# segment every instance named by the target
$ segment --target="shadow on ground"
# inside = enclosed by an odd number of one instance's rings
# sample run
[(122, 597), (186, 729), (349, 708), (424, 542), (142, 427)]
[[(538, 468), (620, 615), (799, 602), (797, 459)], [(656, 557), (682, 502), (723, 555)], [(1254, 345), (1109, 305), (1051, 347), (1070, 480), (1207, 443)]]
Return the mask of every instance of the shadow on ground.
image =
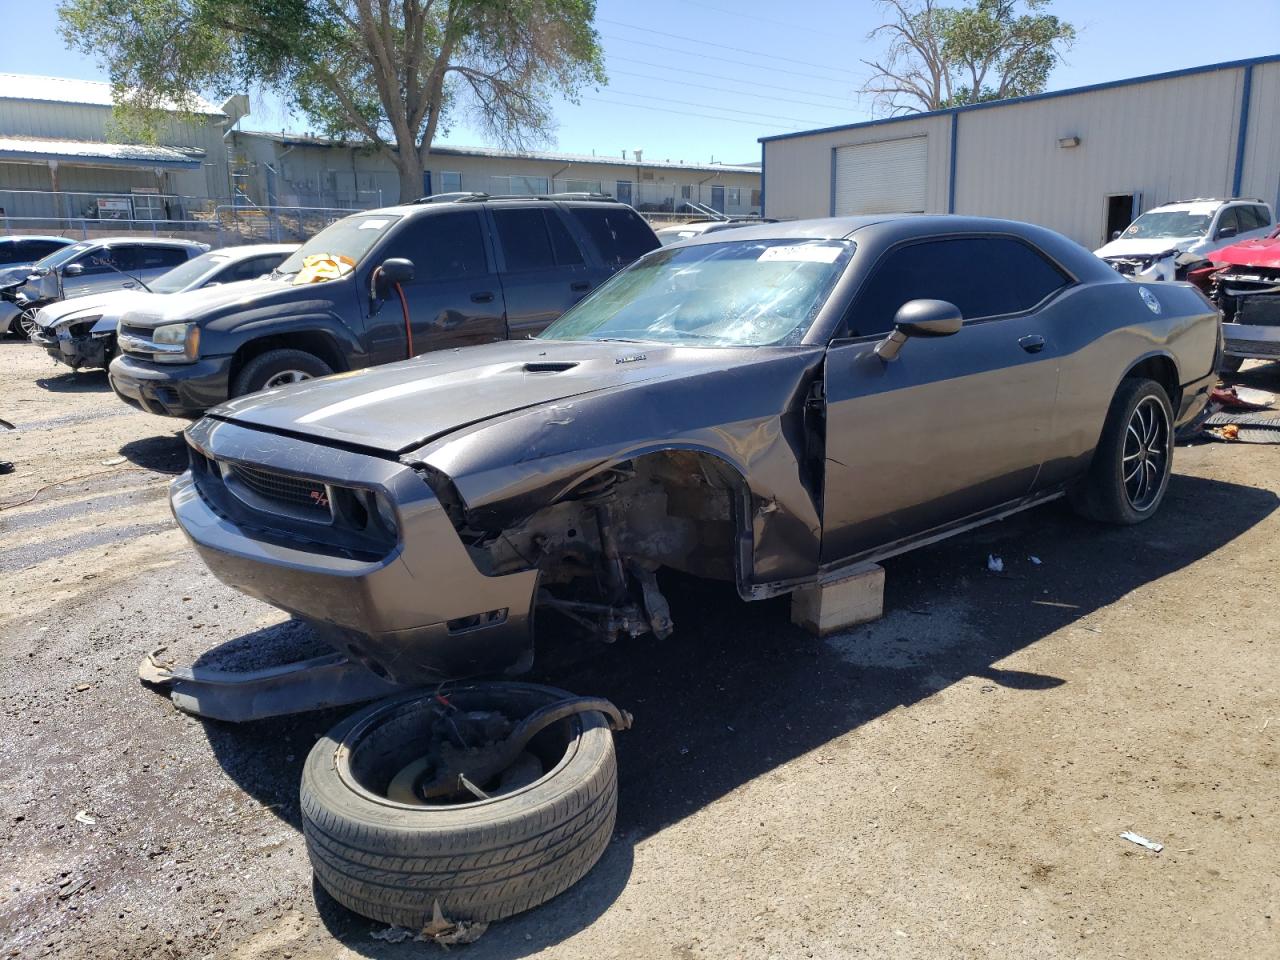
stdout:
[(176, 475), (184, 471), (188, 465), (185, 441), (181, 433), (164, 433), (158, 435), (128, 442), (119, 447), (119, 453), (135, 465), (149, 470)]
[[(70, 371), (52, 376), (37, 378), (34, 382), (44, 390), (55, 393), (99, 393), (111, 391), (106, 371), (101, 369)], [(66, 366), (58, 369), (67, 370)]]
[[(964, 678), (979, 677), (1018, 696), (1051, 696), (1063, 679), (1000, 668), (999, 661), (1140, 588), (1211, 554), (1276, 510), (1277, 498), (1271, 491), (1175, 474), (1158, 517), (1134, 528), (1103, 527), (1077, 518), (1059, 502), (886, 562), (886, 619), (819, 642), (791, 625), (787, 598), (745, 604), (731, 587), (672, 576), (663, 581), (678, 629), (666, 642), (644, 637), (610, 646), (588, 645), (561, 634), (539, 637), (539, 660), (530, 679), (609, 698), (635, 714), (635, 728), (618, 736), (620, 790), (618, 832), (601, 864), (554, 905), (507, 920), (467, 950), (470, 960), (516, 958), (547, 948), (586, 927), (618, 897), (631, 871), (631, 846), (754, 779), (898, 707), (909, 706)], [(302, 763), (316, 736), (347, 709), (237, 727), (208, 722), (209, 741), (223, 767), (244, 789), (298, 828), (297, 785)], [(320, 916), (333, 936), (360, 955), (401, 956), (400, 948), (369, 941), (370, 924), (317, 894)], [(1005, 558), (1005, 574), (992, 574), (985, 566), (990, 553)]]

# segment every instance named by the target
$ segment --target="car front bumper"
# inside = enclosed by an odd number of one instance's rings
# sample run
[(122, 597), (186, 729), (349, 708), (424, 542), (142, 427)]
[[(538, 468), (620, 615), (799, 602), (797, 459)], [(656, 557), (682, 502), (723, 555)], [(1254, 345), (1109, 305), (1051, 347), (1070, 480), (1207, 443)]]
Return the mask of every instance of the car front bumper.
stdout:
[(1223, 322), (1222, 327), (1224, 339), (1224, 351), (1226, 355), (1246, 358), (1267, 359), (1280, 359), (1280, 326), (1232, 323)]
[[(313, 624), (328, 642), (382, 676), (400, 683), (416, 684), (527, 669), (532, 657), (532, 612), (538, 577), (536, 569), (491, 578), (476, 568), (442, 506), (424, 480), (409, 467), (394, 461), (255, 430), (207, 417), (187, 430), (193, 466), (172, 484), (170, 498), (175, 518), (215, 576), (226, 584)], [(394, 506), (397, 529), (394, 544), (382, 552), (351, 548), (337, 518), (331, 524), (302, 521), (272, 512), (270, 502), (245, 503), (222, 481), (233, 464), (341, 488), (376, 492)]]
[(111, 386), (118, 396), (130, 404), (155, 414), (190, 418), (199, 416), (206, 410), (228, 400), (231, 363), (231, 357), (202, 358), (192, 363), (166, 364), (143, 360), (122, 353), (112, 361), (108, 369)]
[(77, 338), (58, 338), (56, 331), (38, 328), (31, 338), (34, 342), (43, 347), (54, 360), (69, 365), (73, 370), (85, 367), (105, 368), (114, 354), (116, 339), (114, 333), (97, 336), (85, 336)]

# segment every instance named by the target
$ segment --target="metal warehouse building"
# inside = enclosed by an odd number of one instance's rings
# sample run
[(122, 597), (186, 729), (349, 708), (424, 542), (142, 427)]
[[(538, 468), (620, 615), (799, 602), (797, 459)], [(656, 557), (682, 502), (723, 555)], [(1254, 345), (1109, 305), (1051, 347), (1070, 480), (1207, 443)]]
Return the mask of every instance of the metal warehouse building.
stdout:
[(939, 111), (762, 138), (764, 216), (787, 219), (833, 215), (903, 212), (968, 214), (1020, 219), (1052, 228), (1094, 248), (1143, 211), (1172, 200), (1196, 197), (1255, 197), (1280, 207), (1280, 55), (1276, 55)]

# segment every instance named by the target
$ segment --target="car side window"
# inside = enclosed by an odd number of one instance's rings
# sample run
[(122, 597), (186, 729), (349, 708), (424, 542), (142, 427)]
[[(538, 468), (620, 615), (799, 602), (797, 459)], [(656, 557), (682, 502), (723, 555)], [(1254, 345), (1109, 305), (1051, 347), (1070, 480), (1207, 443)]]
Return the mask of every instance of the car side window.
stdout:
[(582, 265), (584, 261), (582, 252), (558, 213), (554, 210), (549, 209), (544, 211), (546, 222), (551, 238), (553, 250), (557, 264), (563, 266)]
[(125, 249), (104, 248), (88, 251), (75, 258), (71, 263), (80, 265), (82, 269), (81, 276), (101, 275), (113, 272), (111, 264), (121, 269), (128, 269), (121, 265), (121, 256)]
[(892, 250), (877, 263), (849, 310), (845, 324), (846, 336), (855, 337), (885, 334), (892, 329), (895, 313), (905, 302), (915, 299), (940, 299), (958, 306), (966, 322), (1028, 311), (1071, 282), (1068, 276), (1039, 252), (1024, 242), (1005, 237), (968, 237), (915, 242)]
[(598, 251), (603, 263), (612, 266), (623, 266), (660, 245), (651, 228), (631, 209), (619, 206), (595, 208), (582, 206), (569, 208), (570, 216), (583, 227)]
[(213, 277), (211, 282), (228, 283), (254, 279), (268, 273), (282, 262), (282, 258), (275, 256), (269, 257), (254, 257), (233, 265)]
[(129, 249), (130, 258), (132, 269), (143, 270), (167, 269), (186, 262), (188, 258), (188, 251), (184, 248), (139, 246)]
[(482, 276), (490, 273), (480, 212), (468, 211), (444, 212), (409, 218), (389, 237), (387, 245), (378, 253), (379, 260), (404, 257), (415, 264), (415, 283)]
[(555, 266), (555, 256), (550, 235), (542, 208), (496, 209), (492, 210), (499, 243), (503, 251), (506, 271), (514, 273), (548, 268)]
[(1242, 231), (1259, 230), (1269, 225), (1269, 218), (1264, 207), (1251, 205), (1238, 208)]
[(1244, 229), (1238, 217), (1239, 208), (1231, 207), (1221, 211), (1215, 232), (1214, 237), (1232, 236)]

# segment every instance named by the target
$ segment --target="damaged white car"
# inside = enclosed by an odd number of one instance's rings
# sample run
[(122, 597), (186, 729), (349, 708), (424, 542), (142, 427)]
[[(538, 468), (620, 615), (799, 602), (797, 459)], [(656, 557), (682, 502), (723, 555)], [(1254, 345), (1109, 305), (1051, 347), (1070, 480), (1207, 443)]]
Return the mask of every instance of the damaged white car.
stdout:
[(1207, 264), (1210, 252), (1227, 243), (1266, 235), (1275, 220), (1270, 206), (1261, 200), (1199, 198), (1160, 205), (1142, 214), (1122, 232), (1117, 231), (1110, 242), (1094, 252), (1121, 274), (1140, 280), (1157, 281), (1185, 280), (1190, 271)]

